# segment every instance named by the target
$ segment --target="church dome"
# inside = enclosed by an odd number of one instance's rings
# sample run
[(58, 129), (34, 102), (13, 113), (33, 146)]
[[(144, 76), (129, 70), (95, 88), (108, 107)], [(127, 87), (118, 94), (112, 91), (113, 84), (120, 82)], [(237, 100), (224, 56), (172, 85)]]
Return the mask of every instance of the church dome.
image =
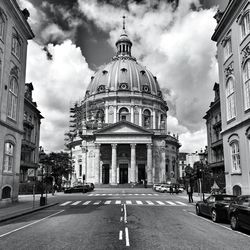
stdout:
[(113, 57), (111, 62), (106, 65), (96, 72), (92, 77), (88, 87), (87, 88), (86, 95), (89, 96), (95, 95), (99, 93), (114, 91), (126, 91), (147, 93), (161, 98), (162, 94), (156, 77), (145, 67), (138, 63), (136, 59), (131, 55), (131, 51), (132, 43), (126, 34), (125, 27), (123, 27), (123, 32), (119, 38), (116, 43), (117, 50), (117, 54)]

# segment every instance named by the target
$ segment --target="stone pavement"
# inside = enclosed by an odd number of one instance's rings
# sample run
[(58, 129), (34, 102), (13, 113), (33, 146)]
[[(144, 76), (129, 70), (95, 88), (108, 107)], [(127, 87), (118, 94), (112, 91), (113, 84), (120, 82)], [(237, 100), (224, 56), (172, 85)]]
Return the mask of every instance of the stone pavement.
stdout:
[[(40, 198), (41, 194), (36, 194), (34, 198), (33, 195), (19, 195), (19, 200), (18, 202), (2, 205), (0, 207), (0, 222), (4, 221), (21, 216), (27, 214), (58, 204), (57, 199), (57, 195), (56, 193), (53, 197), (51, 193), (47, 195), (47, 204), (43, 206), (40, 206)], [(46, 196), (45, 193), (44, 196)]]

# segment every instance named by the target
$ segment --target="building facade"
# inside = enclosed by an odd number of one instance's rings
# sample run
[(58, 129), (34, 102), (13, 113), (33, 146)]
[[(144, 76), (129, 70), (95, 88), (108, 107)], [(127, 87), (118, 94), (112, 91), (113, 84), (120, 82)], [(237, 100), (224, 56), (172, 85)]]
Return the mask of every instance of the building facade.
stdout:
[(18, 195), (20, 168), (21, 145), (23, 133), (23, 113), (24, 103), (25, 81), (26, 64), (27, 44), (27, 39), (32, 39), (34, 35), (27, 21), (29, 14), (27, 10), (21, 11), (15, 0), (0, 1), (0, 203), (18, 200)]
[(126, 34), (125, 27), (123, 27), (123, 32), (116, 43), (117, 53), (108, 64), (98, 71), (92, 76), (83, 101), (71, 109), (74, 110), (72, 117), (74, 121), (72, 133), (78, 133), (71, 143), (72, 149), (73, 162), (75, 169), (76, 180), (80, 181), (84, 179), (88, 182), (93, 182), (97, 184), (109, 184), (113, 185), (120, 184), (141, 182), (146, 179), (149, 184), (156, 182), (165, 182), (170, 178), (178, 179), (178, 154), (180, 145), (177, 136), (170, 135), (167, 131), (167, 113), (168, 109), (166, 101), (164, 99), (156, 77), (147, 69), (138, 63), (136, 59), (131, 54), (132, 43)]
[(221, 112), (222, 128), (221, 134), (223, 141), (226, 187), (227, 193), (240, 194), (250, 194), (250, 103), (250, 15), (249, 11), (250, 7), (249, 1), (245, 0), (239, 1), (235, 0), (231, 0), (226, 8), (224, 13), (218, 12), (215, 16), (218, 24), (211, 39), (217, 43), (219, 71)]
[(209, 109), (206, 113), (207, 114), (203, 117), (206, 121), (207, 133), (207, 145), (208, 163), (208, 167), (213, 178), (219, 186), (221, 188), (225, 188), (225, 169), (224, 164), (223, 143), (221, 133), (222, 128), (221, 127), (221, 114), (220, 103), (219, 88), (219, 84), (215, 83), (213, 88), (215, 96), (213, 102), (211, 102)]
[(26, 83), (25, 86), (24, 111), (23, 128), (24, 132), (21, 147), (21, 153), (20, 176), (20, 183), (19, 192), (24, 193), (30, 190), (28, 190), (36, 180), (37, 178), (36, 171), (39, 166), (39, 151), (40, 131), (40, 127), (42, 116), (37, 108), (36, 102), (34, 102), (32, 97), (33, 85), (32, 83)]
[(179, 152), (179, 176), (180, 178), (184, 178), (185, 176), (185, 169), (187, 166), (187, 155), (188, 153), (183, 152)]

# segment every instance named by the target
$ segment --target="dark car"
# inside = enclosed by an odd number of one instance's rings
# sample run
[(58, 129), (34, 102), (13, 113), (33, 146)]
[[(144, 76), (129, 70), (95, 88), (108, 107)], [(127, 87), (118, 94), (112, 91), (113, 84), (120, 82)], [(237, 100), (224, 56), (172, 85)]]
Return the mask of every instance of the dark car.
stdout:
[(241, 195), (243, 196), (238, 196), (236, 200), (232, 203), (230, 204), (229, 211), (229, 216), (231, 227), (233, 230), (237, 230), (241, 228), (243, 228), (249, 230), (250, 230), (250, 195)]
[(93, 191), (95, 187), (93, 183), (85, 183), (84, 185), (87, 189), (89, 191)]
[(88, 192), (88, 190), (86, 186), (82, 185), (77, 185), (79, 186), (70, 187), (65, 189), (64, 192), (65, 193), (77, 193), (81, 192), (84, 193)]
[(237, 196), (231, 195), (217, 194), (219, 195), (211, 195), (206, 199), (202, 201), (197, 202), (196, 205), (196, 214), (199, 215), (203, 215), (211, 217), (213, 222), (217, 222), (223, 219), (226, 220), (228, 219), (228, 215), (229, 207), (230, 203), (234, 201), (235, 200)]

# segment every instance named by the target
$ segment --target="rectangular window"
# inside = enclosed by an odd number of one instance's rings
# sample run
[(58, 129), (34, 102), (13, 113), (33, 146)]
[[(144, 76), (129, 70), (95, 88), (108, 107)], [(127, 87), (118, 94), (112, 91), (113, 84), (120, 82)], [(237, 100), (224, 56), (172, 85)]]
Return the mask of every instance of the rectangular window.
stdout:
[(79, 176), (82, 176), (82, 165), (79, 165)]
[(4, 35), (5, 23), (3, 18), (0, 13), (0, 39), (4, 40), (2, 39), (4, 39)]
[(249, 13), (248, 13), (242, 18), (241, 23), (241, 35), (242, 39), (248, 35), (250, 31), (250, 22)]
[(12, 40), (12, 53), (19, 59), (20, 59), (21, 51), (21, 44), (19, 40), (16, 36), (17, 35), (13, 35)]
[(14, 160), (14, 145), (8, 142), (6, 143), (5, 144), (4, 164), (4, 171), (7, 172), (11, 172), (13, 168)]
[(231, 38), (229, 38), (226, 42), (226, 43), (224, 47), (224, 59), (226, 60), (232, 53), (232, 45)]

